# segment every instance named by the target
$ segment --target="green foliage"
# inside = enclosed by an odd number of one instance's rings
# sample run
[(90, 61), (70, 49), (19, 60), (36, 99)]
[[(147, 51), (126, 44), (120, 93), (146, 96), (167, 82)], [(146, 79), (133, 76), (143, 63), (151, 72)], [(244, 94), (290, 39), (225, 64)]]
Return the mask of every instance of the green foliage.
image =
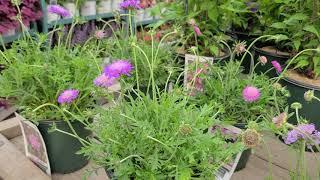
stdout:
[[(94, 89), (93, 80), (100, 72), (99, 68), (100, 60), (95, 58), (92, 54), (87, 51), (83, 51), (79, 46), (72, 49), (68, 49), (63, 46), (57, 46), (51, 49), (44, 46), (46, 41), (40, 42), (25, 40), (19, 40), (13, 44), (12, 48), (2, 52), (0, 59), (0, 64), (5, 64), (6, 68), (2, 73), (0, 77), (0, 97), (14, 98), (22, 113), (29, 119), (33, 121), (50, 120), (60, 120), (64, 119), (59, 111), (51, 106), (47, 106), (35, 112), (32, 111), (39, 106), (47, 103), (51, 103), (58, 106), (57, 99), (60, 93), (67, 89), (76, 89), (80, 91), (79, 96), (73, 105), (61, 107), (77, 114), (85, 113), (93, 107), (95, 98), (93, 96)], [(80, 110), (76, 110), (76, 105)]]
[(214, 135), (208, 132), (208, 128), (214, 124), (214, 117), (211, 117), (212, 111), (212, 107), (206, 105), (200, 108), (193, 106), (187, 106), (187, 99), (175, 93), (169, 94), (165, 93), (157, 100), (152, 99), (144, 96), (130, 102), (122, 102), (117, 106), (108, 110), (101, 110), (97, 123), (92, 125), (91, 129), (96, 135), (100, 142), (93, 139), (91, 145), (82, 150), (84, 154), (95, 160), (98, 164), (115, 172), (115, 176), (120, 179), (128, 179), (132, 178), (137, 179), (189, 179), (192, 177), (197, 177), (203, 179), (212, 179), (216, 170), (244, 147), (239, 143), (228, 143), (218, 134)]
[[(254, 74), (251, 76), (243, 75), (239, 69), (239, 62), (230, 61), (224, 66), (213, 65), (208, 74), (204, 77), (204, 92), (198, 93), (197, 96), (193, 97), (193, 102), (200, 105), (207, 104), (213, 104), (213, 111), (219, 111), (218, 118), (223, 121), (234, 123), (247, 123), (251, 121), (261, 121), (265, 117), (277, 111), (275, 102), (277, 101), (279, 108), (283, 108), (286, 100), (285, 96), (286, 92), (285, 90), (276, 93), (276, 97), (274, 97), (275, 89), (271, 80), (267, 76)], [(260, 99), (256, 102), (251, 103), (245, 102), (242, 96), (242, 91), (247, 86), (254, 86), (258, 88), (261, 94)]]

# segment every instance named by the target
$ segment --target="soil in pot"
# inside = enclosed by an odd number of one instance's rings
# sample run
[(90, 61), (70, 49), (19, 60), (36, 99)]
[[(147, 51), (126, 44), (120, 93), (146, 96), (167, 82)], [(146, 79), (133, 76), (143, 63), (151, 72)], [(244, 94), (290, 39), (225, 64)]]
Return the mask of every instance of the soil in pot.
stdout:
[(285, 66), (286, 62), (290, 59), (291, 55), (290, 53), (283, 51), (282, 51), (278, 49), (274, 46), (271, 44), (259, 43), (253, 46), (254, 53), (254, 56), (255, 64), (258, 63), (259, 57), (261, 56), (265, 56), (267, 59), (268, 60), (266, 64), (264, 65), (260, 64), (255, 68), (255, 72), (259, 74), (262, 73), (266, 73), (267, 76), (271, 78), (277, 76), (276, 70), (275, 69), (269, 70), (273, 67), (271, 62), (274, 61), (274, 60), (279, 62), (281, 66)]
[[(38, 127), (40, 132), (43, 138), (46, 145), (48, 155), (52, 173), (70, 173), (78, 170), (85, 166), (89, 161), (82, 155), (75, 154), (82, 148), (82, 144), (75, 138), (57, 131), (53, 132), (47, 132), (52, 126), (54, 122), (57, 128), (64, 131), (71, 133), (72, 132), (67, 123), (63, 121), (40, 121)], [(74, 129), (81, 138), (85, 139), (92, 133), (88, 130), (86, 130), (83, 124), (77, 121), (71, 123)]]
[[(320, 112), (319, 110), (320, 104), (317, 100), (313, 100), (310, 102), (305, 101), (304, 97), (304, 93), (309, 90), (314, 90), (314, 94), (316, 97), (320, 97), (320, 78), (315, 79), (311, 79), (304, 76), (296, 71), (292, 70), (289, 70), (281, 82), (284, 87), (285, 85), (287, 89), (290, 93), (290, 97), (288, 99), (288, 103), (289, 105), (295, 102), (298, 102), (302, 104), (302, 109), (299, 110), (299, 115), (304, 118), (308, 120), (311, 123), (315, 124), (316, 128), (316, 129), (320, 129), (320, 122), (319, 118), (320, 116)], [(290, 117), (288, 121), (293, 124), (297, 124), (296, 119), (295, 117)]]

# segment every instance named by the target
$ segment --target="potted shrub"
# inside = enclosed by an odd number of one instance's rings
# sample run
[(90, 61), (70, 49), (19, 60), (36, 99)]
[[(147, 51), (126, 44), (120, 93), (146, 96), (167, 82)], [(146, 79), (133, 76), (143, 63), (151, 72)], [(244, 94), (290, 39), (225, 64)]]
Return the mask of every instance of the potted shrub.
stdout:
[(93, 160), (99, 165), (105, 168), (110, 178), (125, 179), (170, 179), (183, 178), (187, 179), (194, 178), (209, 179), (215, 177), (215, 172), (226, 162), (242, 149), (241, 143), (226, 143), (221, 135), (208, 132), (208, 128), (214, 123), (210, 106), (205, 106), (200, 109), (192, 105), (188, 105), (187, 99), (180, 95), (175, 93), (163, 93), (159, 99), (155, 100), (142, 95), (141, 98), (133, 99), (129, 102), (125, 101), (120, 103), (113, 108), (106, 110), (101, 109), (99, 117), (96, 124), (92, 124), (91, 128), (97, 136), (90, 140), (91, 145), (85, 147), (82, 152)]
[[(197, 68), (192, 66), (191, 71), (193, 76), (189, 85), (194, 88), (189, 88), (187, 92), (190, 94), (192, 100), (191, 102), (199, 105), (210, 104), (214, 106), (213, 111), (217, 111), (217, 118), (224, 122), (229, 123), (241, 129), (245, 130), (250, 122), (258, 122), (264, 120), (265, 117), (268, 117), (279, 109), (283, 109), (286, 101), (285, 96), (288, 93), (284, 90), (276, 91), (276, 89), (281, 88), (279, 85), (274, 86), (272, 81), (264, 75), (259, 75), (255, 74), (245, 75), (241, 73), (240, 61), (229, 61), (223, 66), (219, 66), (215, 64), (211, 66), (209, 64), (203, 67), (197, 64)], [(247, 149), (243, 154), (241, 158), (243, 160), (238, 164), (237, 170), (243, 169), (248, 161), (251, 149)]]
[(82, 148), (84, 142), (80, 141), (61, 132), (71, 133), (82, 139), (85, 139), (92, 133), (84, 128), (91, 122), (93, 115), (90, 113), (95, 103), (95, 99), (93, 80), (100, 71), (98, 66), (94, 63), (88, 63), (90, 59), (98, 64), (101, 62), (93, 56), (87, 51), (82, 51), (80, 47), (73, 47), (73, 49), (69, 49), (64, 46), (56, 46), (51, 49), (45, 47), (47, 40), (45, 36), (41, 35), (36, 37), (40, 42), (25, 40), (21, 40), (14, 42), (12, 48), (4, 51), (1, 57), (1, 63), (6, 64), (6, 69), (1, 72), (0, 81), (1, 87), (0, 92), (0, 96), (8, 98), (14, 97), (15, 101), (14, 104), (18, 106), (20, 113), (29, 120), (35, 123), (38, 127), (44, 139), (46, 145), (52, 171), (59, 173), (67, 173), (72, 172), (81, 168), (89, 162), (84, 156), (82, 156), (75, 153)]

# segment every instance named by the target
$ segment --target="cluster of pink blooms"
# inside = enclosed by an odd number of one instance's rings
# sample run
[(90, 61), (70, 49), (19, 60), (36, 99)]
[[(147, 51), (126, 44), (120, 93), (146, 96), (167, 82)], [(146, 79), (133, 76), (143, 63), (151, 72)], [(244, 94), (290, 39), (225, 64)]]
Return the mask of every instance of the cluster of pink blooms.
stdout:
[(197, 36), (201, 36), (202, 34), (201, 30), (200, 29), (197, 25), (194, 19), (191, 19), (189, 22), (189, 24), (193, 27), (194, 31)]
[(190, 95), (193, 96), (198, 92), (203, 92), (204, 88), (203, 79), (200, 77), (202, 73), (203, 74), (205, 75), (207, 73), (208, 65), (209, 64), (203, 64), (203, 67), (201, 68), (196, 69), (196, 71), (194, 72), (189, 72), (187, 76), (187, 78), (188, 86), (192, 88)]

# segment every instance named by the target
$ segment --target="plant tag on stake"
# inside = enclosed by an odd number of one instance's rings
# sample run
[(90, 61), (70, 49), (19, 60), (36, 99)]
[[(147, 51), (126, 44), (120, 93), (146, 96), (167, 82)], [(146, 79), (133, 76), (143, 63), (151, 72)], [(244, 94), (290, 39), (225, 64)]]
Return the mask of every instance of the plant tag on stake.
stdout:
[(26, 156), (32, 161), (41, 169), (46, 173), (46, 174), (51, 175), (51, 171), (49, 161), (45, 144), (41, 134), (38, 129), (37, 126), (32, 123), (21, 116), (19, 114), (15, 113), (16, 117), (20, 119), (19, 123), (21, 128), (24, 141), (25, 149)]
[(240, 158), (242, 154), (242, 152), (238, 153), (234, 159), (228, 163), (227, 163), (220, 168), (219, 168), (217, 173), (216, 174), (216, 179), (219, 180), (230, 180), (239, 162)]
[(191, 95), (197, 92), (201, 92), (203, 89), (201, 76), (206, 74), (208, 67), (208, 65), (213, 63), (214, 58), (212, 57), (198, 56), (189, 54), (185, 54), (185, 60), (184, 79), (184, 86), (185, 90), (191, 90)]

